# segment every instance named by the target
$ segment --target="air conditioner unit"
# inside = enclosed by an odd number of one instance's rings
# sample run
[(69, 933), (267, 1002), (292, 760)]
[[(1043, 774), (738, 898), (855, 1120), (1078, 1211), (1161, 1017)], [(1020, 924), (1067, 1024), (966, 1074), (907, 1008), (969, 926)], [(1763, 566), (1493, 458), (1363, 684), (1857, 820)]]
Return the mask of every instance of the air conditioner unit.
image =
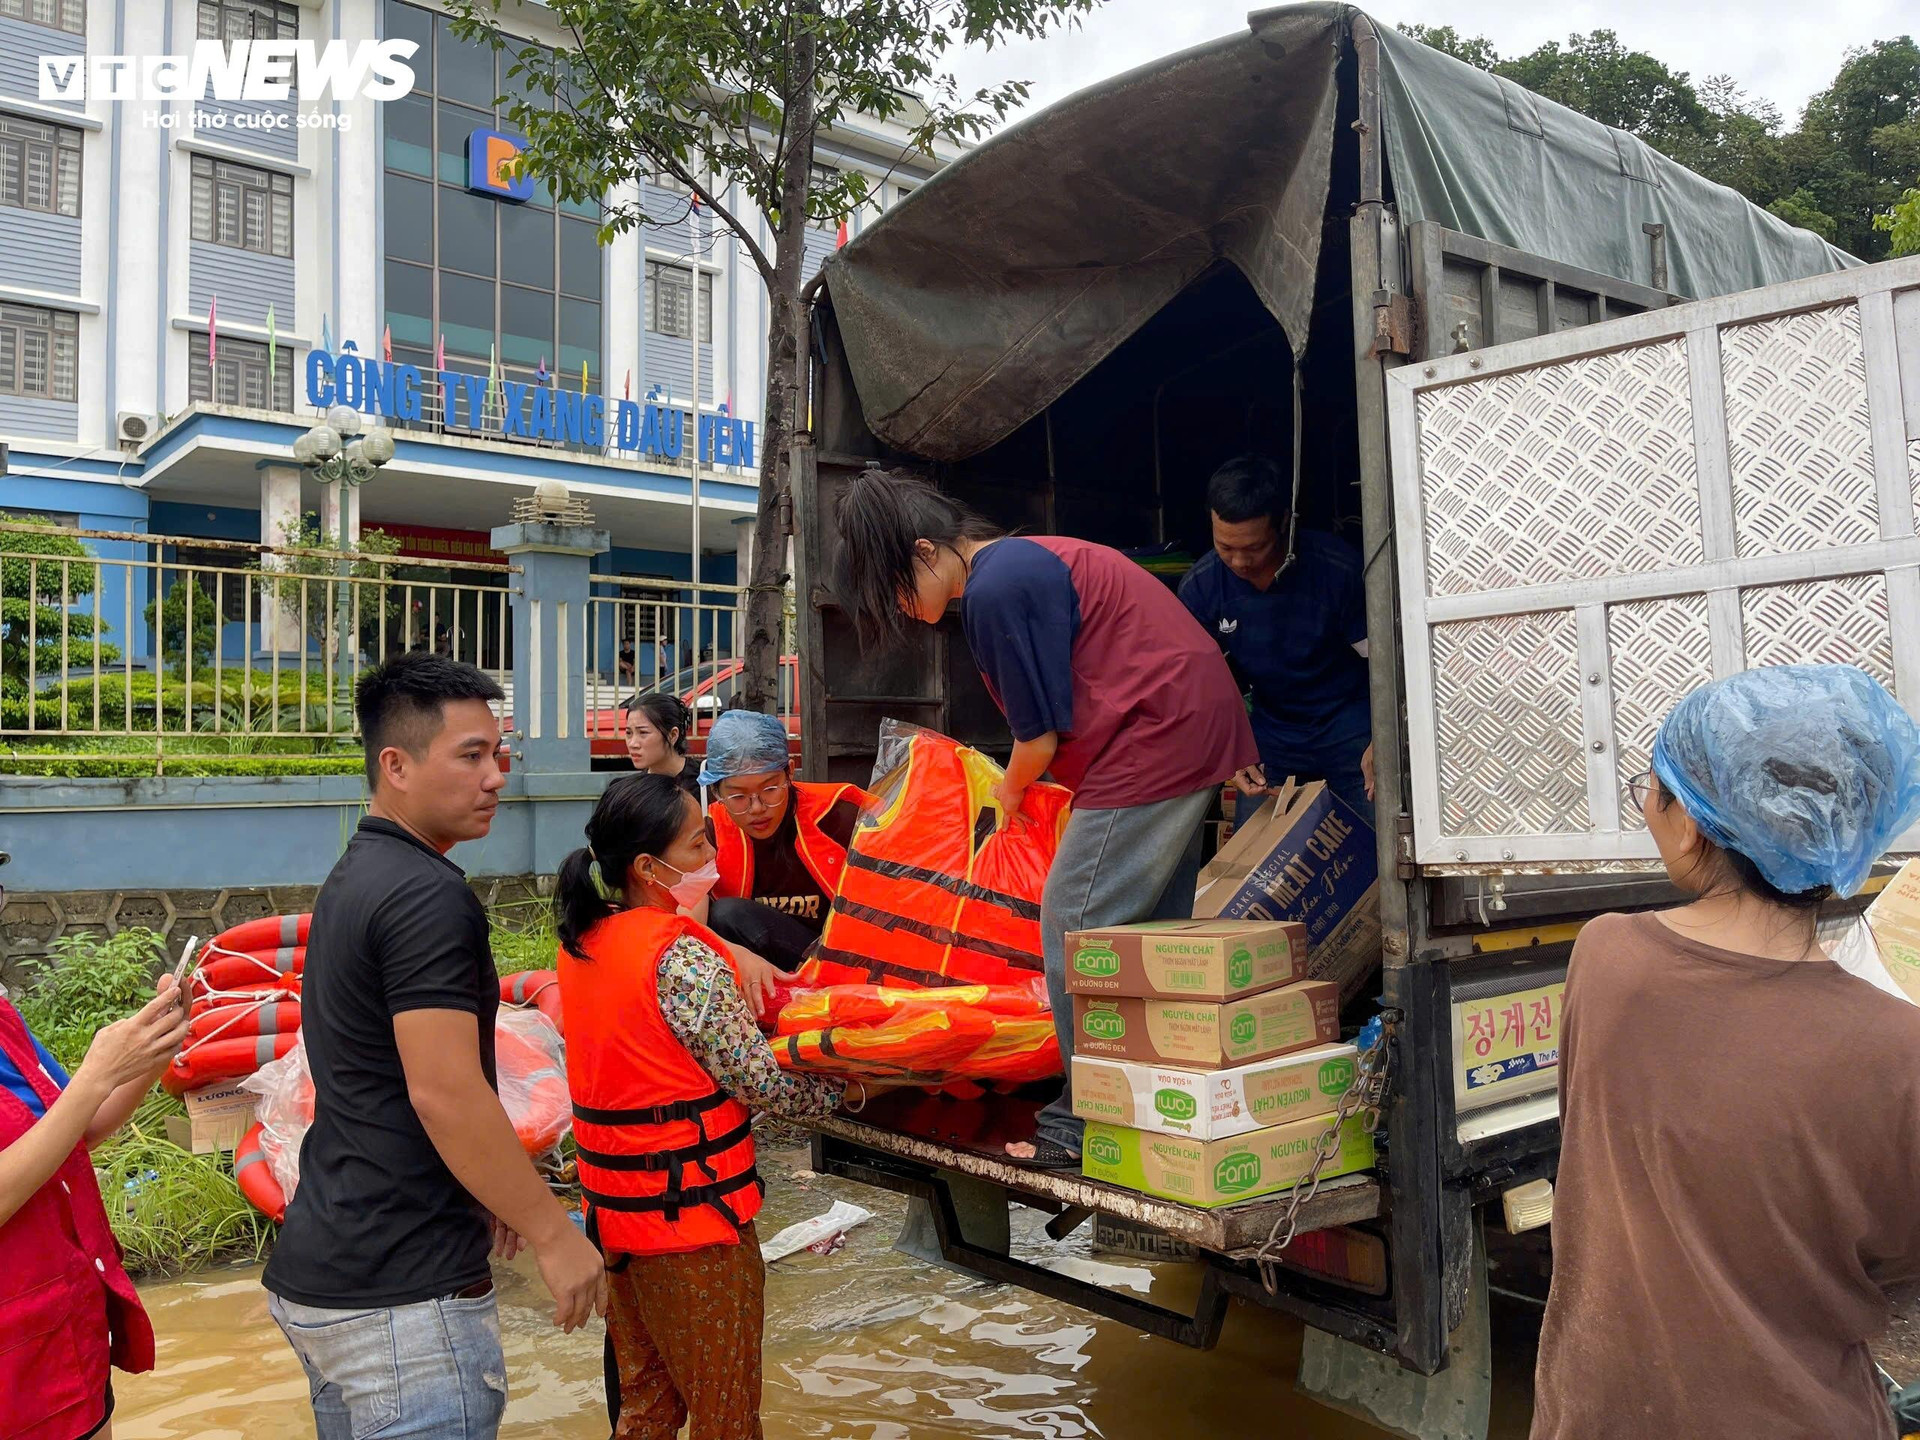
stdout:
[(154, 416), (131, 412), (121, 412), (117, 418), (117, 441), (123, 445), (138, 445), (144, 443), (152, 434), (155, 428)]

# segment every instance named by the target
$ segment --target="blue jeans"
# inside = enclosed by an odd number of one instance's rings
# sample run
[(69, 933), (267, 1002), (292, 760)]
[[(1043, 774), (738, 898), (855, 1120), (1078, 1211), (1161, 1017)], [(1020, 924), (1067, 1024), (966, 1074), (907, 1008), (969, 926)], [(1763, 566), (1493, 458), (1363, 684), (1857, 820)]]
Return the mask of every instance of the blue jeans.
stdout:
[(443, 1299), (389, 1308), (337, 1310), (303, 1306), (269, 1294), (269, 1312), (286, 1336), (308, 1377), (318, 1440), (398, 1440), (402, 1437), (434, 1437), (439, 1440), (494, 1440), (507, 1403), (507, 1386), (496, 1295)]
[[(1270, 722), (1262, 724), (1257, 716), (1255, 730), (1268, 783), (1278, 787), (1291, 775), (1302, 781), (1324, 779), (1330, 792), (1346, 801), (1371, 827), (1375, 822), (1375, 803), (1368, 799), (1360, 761), (1372, 740), (1370, 712), (1361, 706), (1339, 716), (1316, 733), (1285, 731)], [(1236, 803), (1235, 824), (1252, 813), (1260, 798), (1239, 796)]]
[(1071, 997), (1065, 989), (1066, 933), (1081, 929), (1191, 916), (1200, 868), (1202, 824), (1220, 788), (1213, 787), (1159, 802), (1117, 809), (1074, 809), (1061, 839), (1042, 895), (1041, 926), (1046, 985), (1067, 1080), (1060, 1097), (1038, 1112), (1035, 1134), (1079, 1155), (1085, 1122), (1072, 1111), (1071, 1065), (1074, 1031)]

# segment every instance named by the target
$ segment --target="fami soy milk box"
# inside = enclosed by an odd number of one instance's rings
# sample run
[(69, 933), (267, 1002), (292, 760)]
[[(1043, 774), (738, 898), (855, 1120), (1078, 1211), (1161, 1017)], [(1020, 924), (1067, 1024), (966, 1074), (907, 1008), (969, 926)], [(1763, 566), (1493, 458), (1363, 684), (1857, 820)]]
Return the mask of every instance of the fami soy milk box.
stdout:
[[(1221, 1206), (1289, 1189), (1304, 1177), (1335, 1117), (1324, 1114), (1223, 1139), (1203, 1140), (1099, 1123), (1087, 1124), (1083, 1144), (1083, 1173), (1087, 1178), (1202, 1207)], [(1324, 1180), (1364, 1170), (1374, 1163), (1373, 1137), (1357, 1114), (1341, 1125), (1338, 1147), (1321, 1173)]]
[(1072, 1060), (1073, 1113), (1089, 1121), (1206, 1139), (1219, 1139), (1334, 1111), (1355, 1080), (1358, 1054), (1352, 1043), (1318, 1047), (1228, 1069), (1205, 1071), (1077, 1055)]
[(1298, 922), (1190, 919), (1141, 923), (1071, 932), (1066, 937), (1066, 989), (1075, 994), (1230, 1000), (1307, 979), (1308, 927)]

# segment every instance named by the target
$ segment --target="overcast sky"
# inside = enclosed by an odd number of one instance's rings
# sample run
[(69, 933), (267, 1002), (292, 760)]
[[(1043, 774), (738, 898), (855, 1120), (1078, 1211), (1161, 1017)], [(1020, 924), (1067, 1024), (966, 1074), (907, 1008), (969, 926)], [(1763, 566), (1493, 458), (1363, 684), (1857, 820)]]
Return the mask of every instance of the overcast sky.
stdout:
[[(1703, 5), (1696, 0), (1583, 0), (1422, 0), (1417, 6), (1368, 8), (1381, 21), (1450, 24), (1466, 35), (1485, 34), (1504, 57), (1578, 31), (1611, 27), (1628, 47), (1646, 51), (1697, 80), (1727, 72), (1751, 93), (1774, 101), (1791, 125), (1809, 96), (1829, 83), (1849, 47), (1920, 30), (1920, 15), (1912, 0), (1751, 0)], [(1033, 84), (1029, 110), (1164, 54), (1243, 28), (1250, 5), (1232, 0), (1109, 0), (1074, 30), (1044, 40), (962, 55), (954, 70), (966, 91), (1013, 78)]]

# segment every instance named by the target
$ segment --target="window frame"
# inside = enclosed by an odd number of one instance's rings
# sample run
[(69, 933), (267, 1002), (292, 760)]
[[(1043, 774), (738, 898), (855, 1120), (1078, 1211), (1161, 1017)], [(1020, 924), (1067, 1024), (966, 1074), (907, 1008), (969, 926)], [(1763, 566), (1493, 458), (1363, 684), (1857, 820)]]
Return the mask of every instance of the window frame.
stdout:
[[(287, 0), (196, 0), (196, 38), (229, 42), (240, 39), (297, 39), (299, 35), (299, 6)], [(246, 33), (229, 35), (223, 22), (228, 15), (249, 17)], [(211, 14), (213, 21), (211, 33), (208, 28), (208, 18)], [(263, 30), (263, 20), (272, 28)]]
[[(691, 340), (693, 323), (690, 318), (684, 330), (661, 329), (658, 321), (660, 302), (665, 287), (660, 284), (661, 277), (671, 272), (675, 277), (689, 277), (694, 273), (691, 267), (663, 260), (648, 259), (646, 263), (645, 283), (646, 295), (643, 307), (643, 320), (647, 333), (672, 339)], [(698, 282), (703, 303), (700, 307), (701, 345), (710, 348), (713, 343), (713, 272), (700, 267)], [(685, 305), (692, 305), (693, 281), (689, 278), (685, 286), (688, 293)]]
[[(280, 171), (202, 154), (191, 155), (190, 178), (191, 234), (193, 241), (291, 261), (295, 258), (295, 177)], [(261, 196), (260, 245), (250, 243), (250, 197)], [(225, 236), (223, 193), (227, 188), (235, 192), (231, 213), (234, 225), (233, 238)], [(284, 250), (278, 247), (284, 234)]]
[[(208, 332), (192, 330), (189, 334), (188, 402), (264, 410), (281, 414), (295, 414), (294, 379), (294, 348), (285, 344), (275, 347), (280, 362), (269, 379), (266, 341), (224, 336), (220, 341), (221, 364), (209, 368), (206, 353)], [(235, 361), (233, 399), (220, 397), (220, 371), (226, 370), (229, 357)], [(253, 405), (247, 398), (247, 381), (250, 370), (258, 379), (263, 403)], [(279, 393), (267, 394), (270, 385)]]
[[(84, 184), (84, 133), (77, 128), (12, 114), (0, 113), (0, 149), (18, 148), (17, 189), (11, 199), (6, 191), (4, 166), (0, 166), (0, 206), (78, 219), (82, 216)], [(46, 185), (46, 205), (32, 204), (28, 180), (35, 151), (45, 148)], [(63, 159), (71, 157), (71, 210), (62, 207)]]
[(174, 553), (166, 563), (176, 584), (189, 575), (198, 581), (203, 592), (213, 600), (218, 589), (217, 603), (221, 611), (220, 624), (239, 624), (262, 619), (261, 604), (255, 603), (249, 612), (249, 594), (255, 582), (251, 575), (227, 573), (216, 576), (213, 571), (231, 572), (246, 570), (239, 553), (174, 542), (168, 547)]
[[(84, 38), (86, 34), (86, 0), (0, 0), (0, 15), (61, 33), (76, 35)], [(43, 7), (55, 17), (49, 20), (35, 18), (34, 11)], [(76, 16), (78, 23), (70, 23)]]
[[(0, 368), (0, 395), (70, 404), (78, 404), (78, 348), (79, 314), (52, 308), (0, 303), (0, 356), (11, 355), (10, 361), (0, 361), (11, 368)], [(46, 379), (43, 387), (28, 388), (25, 382), (27, 339), (29, 335), (45, 335), (44, 363)], [(4, 348), (10, 336), (11, 350)]]

